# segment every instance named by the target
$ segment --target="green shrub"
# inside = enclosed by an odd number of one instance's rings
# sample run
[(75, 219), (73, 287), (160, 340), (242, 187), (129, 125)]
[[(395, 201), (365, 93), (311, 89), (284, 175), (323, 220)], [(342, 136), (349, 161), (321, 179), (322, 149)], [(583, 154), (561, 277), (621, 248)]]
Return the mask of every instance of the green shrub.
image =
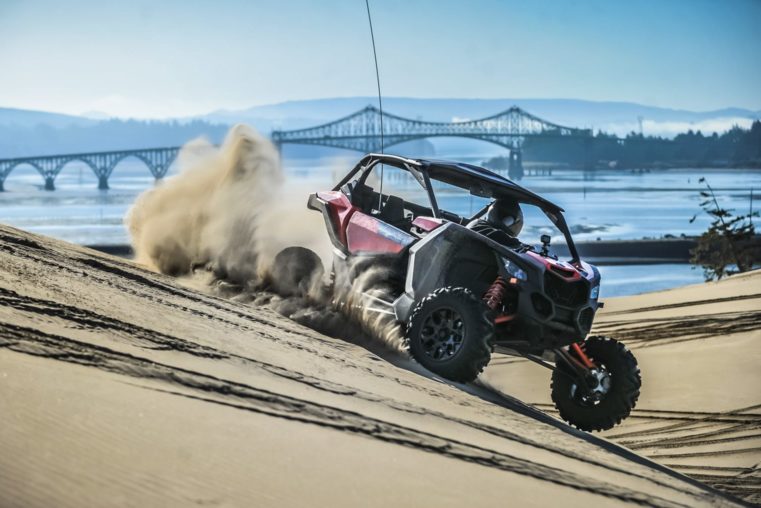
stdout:
[[(744, 215), (735, 215), (729, 210), (722, 208), (717, 201), (715, 193), (705, 178), (700, 178), (699, 182), (705, 184), (706, 190), (701, 191), (700, 195), (704, 199), (700, 204), (701, 208), (713, 219), (708, 229), (699, 237), (696, 248), (691, 251), (691, 263), (702, 267), (706, 281), (718, 279), (731, 274), (750, 270), (761, 261), (758, 242), (754, 237), (755, 229), (751, 218), (758, 217), (758, 212), (750, 212)], [(689, 222), (693, 222), (697, 216), (693, 216)]]

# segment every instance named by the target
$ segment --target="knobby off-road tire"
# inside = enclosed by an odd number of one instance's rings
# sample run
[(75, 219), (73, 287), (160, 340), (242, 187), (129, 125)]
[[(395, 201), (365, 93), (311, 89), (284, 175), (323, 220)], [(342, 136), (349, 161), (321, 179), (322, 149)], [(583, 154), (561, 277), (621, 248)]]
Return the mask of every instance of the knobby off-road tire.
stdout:
[(308, 248), (293, 246), (281, 250), (275, 257), (269, 270), (270, 285), (275, 292), (284, 297), (296, 296), (303, 297), (307, 296), (317, 283), (321, 282), (324, 272), (324, 268), (318, 255)]
[[(444, 287), (433, 292), (421, 300), (413, 310), (408, 321), (406, 340), (409, 351), (418, 362), (429, 370), (447, 379), (458, 382), (469, 382), (474, 380), (489, 362), (494, 338), (494, 325), (489, 308), (468, 289), (459, 287)], [(436, 340), (444, 340), (448, 338), (450, 344), (438, 347)], [(439, 339), (432, 339), (434, 335)]]
[(600, 336), (587, 338), (584, 345), (585, 352), (595, 364), (605, 367), (609, 371), (611, 384), (607, 393), (595, 404), (583, 401), (579, 395), (581, 387), (574, 388), (578, 383), (568, 373), (567, 367), (561, 366), (553, 372), (551, 387), (552, 399), (562, 419), (584, 431), (598, 431), (610, 429), (627, 417), (635, 406), (640, 393), (641, 382), (640, 371), (634, 355), (621, 343), (611, 338)]

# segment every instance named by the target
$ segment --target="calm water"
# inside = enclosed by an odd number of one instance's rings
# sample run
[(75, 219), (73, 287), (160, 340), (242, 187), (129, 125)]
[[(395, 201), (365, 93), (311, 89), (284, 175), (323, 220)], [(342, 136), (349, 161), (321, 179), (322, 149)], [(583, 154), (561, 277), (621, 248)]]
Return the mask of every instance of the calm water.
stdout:
[[(761, 172), (736, 170), (666, 170), (640, 174), (618, 171), (599, 171), (591, 175), (579, 171), (555, 170), (551, 176), (527, 176), (520, 183), (565, 208), (567, 219), (576, 239), (623, 239), (699, 233), (707, 227), (708, 217), (700, 213), (699, 178), (703, 175), (714, 188), (722, 205), (744, 214), (750, 207), (750, 188), (761, 194)], [(151, 175), (141, 163), (127, 160), (118, 166), (110, 180), (111, 190), (97, 191), (97, 180), (86, 166), (73, 164), (66, 167), (56, 181), (57, 191), (50, 192), (42, 190), (42, 178), (32, 168), (17, 168), (5, 183), (6, 192), (0, 193), (0, 221), (20, 228), (82, 244), (120, 244), (129, 242), (122, 219), (139, 192), (154, 185)], [(668, 288), (702, 281), (702, 272), (687, 265), (603, 266), (603, 295), (614, 296)], [(354, 159), (285, 160), (286, 173), (292, 180), (310, 188), (326, 188), (352, 166)], [(461, 194), (441, 193), (441, 206), (465, 215), (478, 208), (478, 201)], [(551, 231), (546, 220), (535, 210), (525, 209), (527, 227), (523, 238), (534, 242), (540, 233)], [(466, 162), (479, 163), (484, 157), (459, 157)], [(417, 189), (412, 187), (401, 189), (409, 196), (416, 197)], [(688, 220), (696, 213), (699, 218), (691, 225)]]

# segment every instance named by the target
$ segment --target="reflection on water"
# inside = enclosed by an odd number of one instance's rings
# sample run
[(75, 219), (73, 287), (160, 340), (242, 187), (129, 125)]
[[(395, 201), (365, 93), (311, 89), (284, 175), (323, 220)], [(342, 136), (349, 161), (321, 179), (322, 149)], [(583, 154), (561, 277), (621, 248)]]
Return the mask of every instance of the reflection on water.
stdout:
[[(716, 191), (723, 206), (745, 213), (748, 209), (751, 187), (757, 197), (761, 195), (761, 171), (716, 170), (661, 170), (644, 173), (608, 170), (591, 173), (567, 170), (554, 170), (551, 175), (527, 176), (519, 183), (565, 208), (568, 222), (577, 240), (616, 239), (688, 235), (698, 234), (708, 227), (709, 217), (700, 214), (699, 178), (704, 175)], [(5, 183), (6, 192), (0, 193), (0, 221), (25, 229), (82, 244), (120, 244), (129, 241), (122, 220), (138, 193), (155, 185), (148, 170), (139, 162), (127, 160), (117, 167), (109, 182), (111, 190), (97, 191), (97, 179), (86, 166), (72, 163), (56, 179), (56, 192), (44, 191), (42, 177), (31, 168), (16, 168)], [(633, 267), (603, 267), (605, 281), (603, 294), (611, 296), (672, 287), (702, 280), (700, 272), (685, 265), (653, 265)], [(330, 186), (352, 167), (357, 159), (285, 160), (286, 173), (302, 187), (318, 189)], [(439, 197), (439, 205), (459, 214), (471, 215), (481, 203), (463, 193), (443, 192)], [(523, 240), (534, 243), (550, 226), (541, 213), (528, 207), (525, 211), (527, 225)], [(425, 202), (426, 198), (414, 185), (404, 191), (406, 195)], [(486, 157), (462, 157), (465, 162), (478, 163)], [(697, 212), (699, 218), (691, 225), (688, 220)]]

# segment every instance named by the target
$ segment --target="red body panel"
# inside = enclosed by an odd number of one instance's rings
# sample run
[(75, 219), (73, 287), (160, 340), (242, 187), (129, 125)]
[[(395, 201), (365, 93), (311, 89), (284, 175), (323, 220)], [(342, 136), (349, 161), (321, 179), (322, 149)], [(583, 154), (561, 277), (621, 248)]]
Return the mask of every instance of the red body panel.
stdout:
[(443, 219), (431, 217), (418, 216), (412, 221), (412, 225), (417, 227), (421, 230), (426, 232), (430, 232), (434, 230), (440, 226), (444, 223)]
[(318, 197), (327, 203), (331, 214), (331, 218), (339, 239), (343, 245), (347, 245), (347, 237), (346, 233), (350, 218), (358, 210), (341, 191), (322, 191), (317, 193)]
[(351, 214), (346, 231), (347, 245), (350, 253), (354, 254), (361, 253), (380, 253), (397, 254), (416, 239), (412, 236), (375, 218), (360, 212)]
[(535, 252), (529, 251), (525, 253), (545, 265), (546, 269), (560, 276), (572, 281), (581, 280), (582, 276), (578, 269), (569, 263), (542, 256)]

